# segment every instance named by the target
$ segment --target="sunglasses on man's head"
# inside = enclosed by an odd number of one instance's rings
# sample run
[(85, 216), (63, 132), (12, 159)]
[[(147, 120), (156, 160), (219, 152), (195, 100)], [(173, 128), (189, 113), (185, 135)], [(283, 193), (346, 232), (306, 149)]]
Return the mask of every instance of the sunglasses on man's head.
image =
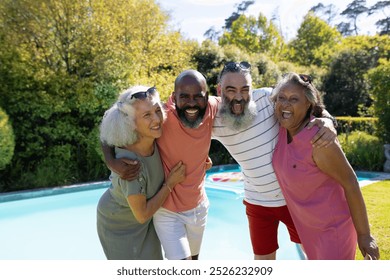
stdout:
[(244, 61), (242, 62), (229, 62), (225, 64), (223, 69), (222, 72), (236, 71), (239, 70), (250, 70), (251, 66), (249, 62)]
[(156, 88), (155, 86), (150, 88), (145, 91), (139, 92), (135, 92), (137, 93), (132, 94), (130, 99), (134, 99), (132, 98), (139, 99), (144, 99), (151, 95), (152, 95), (156, 92)]

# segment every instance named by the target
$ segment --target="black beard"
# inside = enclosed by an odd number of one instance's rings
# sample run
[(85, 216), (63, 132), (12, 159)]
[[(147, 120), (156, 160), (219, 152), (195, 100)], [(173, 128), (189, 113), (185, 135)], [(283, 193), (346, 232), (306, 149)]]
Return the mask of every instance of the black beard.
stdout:
[[(175, 104), (176, 110), (180, 119), (184, 125), (185, 126), (191, 128), (197, 128), (201, 123), (205, 114), (207, 107), (206, 107), (203, 109), (198, 106), (188, 107), (190, 106), (185, 107), (181, 109)], [(189, 108), (194, 108), (199, 110), (199, 113), (197, 119), (193, 121), (191, 121), (186, 118), (185, 111), (187, 109), (191, 109)]]
[[(257, 110), (255, 102), (251, 100), (247, 102), (243, 100), (239, 101), (235, 100), (230, 101), (226, 98), (224, 98), (219, 111), (220, 115), (223, 120), (223, 124), (229, 128), (235, 131), (239, 131), (244, 129), (250, 126), (255, 118), (257, 114)], [(237, 115), (232, 113), (232, 109), (235, 103), (240, 103), (244, 107), (244, 111), (241, 115)]]

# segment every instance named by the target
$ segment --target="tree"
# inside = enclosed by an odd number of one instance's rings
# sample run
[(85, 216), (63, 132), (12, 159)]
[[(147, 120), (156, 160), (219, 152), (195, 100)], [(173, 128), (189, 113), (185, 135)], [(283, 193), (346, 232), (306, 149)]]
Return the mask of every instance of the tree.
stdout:
[(382, 139), (386, 143), (390, 143), (390, 82), (390, 61), (384, 59), (380, 61), (379, 66), (370, 70), (368, 73), (368, 75), (371, 87), (370, 88), (370, 93), (374, 100), (374, 108), (375, 114), (378, 118), (378, 137)]
[(328, 25), (331, 25), (334, 19), (337, 15), (337, 9), (335, 5), (331, 4), (325, 6), (324, 4), (320, 3), (315, 6), (314, 6), (308, 11), (311, 12), (312, 12), (320, 17), (322, 16), (326, 19), (324, 19)]
[(288, 45), (289, 51), (289, 59), (294, 62), (306, 66), (313, 65), (321, 66), (329, 61), (329, 59), (333, 53), (335, 46), (341, 42), (341, 35), (335, 28), (331, 27), (323, 20), (313, 14), (313, 12), (308, 12), (305, 17), (298, 30), (296, 39), (292, 40)]
[(204, 37), (207, 39), (217, 42), (221, 36), (224, 32), (230, 32), (233, 24), (239, 17), (245, 13), (245, 12), (255, 1), (251, 0), (249, 1), (243, 1), (240, 3), (235, 5), (236, 9), (226, 20), (225, 18), (225, 25), (221, 28), (223, 29), (218, 31), (214, 28), (216, 27), (211, 27), (204, 33)]
[(376, 25), (379, 30), (379, 35), (390, 35), (390, 18), (388, 14), (386, 14), (386, 9), (389, 10), (390, 8), (390, 1), (380, 1), (376, 3), (376, 4), (369, 8), (369, 15), (371, 15), (377, 12), (382, 12), (386, 18), (380, 19), (376, 22)]
[(214, 42), (210, 40), (205, 40), (199, 48), (193, 53), (192, 60), (195, 65), (195, 68), (203, 74), (205, 75), (209, 89), (211, 93), (216, 95), (217, 91), (216, 86), (218, 82), (218, 78), (219, 72), (222, 67), (225, 57), (223, 48), (218, 45)]
[(239, 4), (235, 5), (237, 9), (237, 11), (233, 12), (231, 16), (229, 18), (225, 19), (225, 23), (224, 30), (229, 30), (231, 29), (233, 24), (252, 4), (254, 4), (255, 1), (251, 0), (252, 1), (244, 1)]
[(15, 146), (13, 130), (11, 124), (9, 123), (9, 119), (7, 114), (0, 108), (0, 170), (4, 169), (6, 165), (10, 163), (14, 153), (14, 148)]
[(338, 24), (337, 23), (337, 28), (342, 35), (346, 37), (348, 36), (352, 36), (353, 34), (353, 30), (351, 26), (351, 23), (347, 22), (342, 22)]
[(348, 4), (347, 8), (343, 11), (342, 10), (341, 15), (345, 16), (351, 21), (348, 23), (340, 23), (338, 26), (340, 33), (344, 35), (345, 36), (347, 36), (353, 33), (358, 36), (358, 33), (359, 29), (357, 25), (357, 21), (358, 17), (365, 13), (369, 13), (369, 9), (365, 6), (366, 4), (366, 0), (354, 0), (352, 3)]
[(108, 172), (99, 153), (98, 126), (105, 111), (116, 98), (119, 91), (133, 84), (143, 84), (156, 85), (164, 98), (171, 92), (174, 78), (183, 68), (190, 67), (190, 54), (196, 43), (184, 41), (179, 33), (168, 29), (167, 22), (168, 18), (153, 0), (128, 0), (108, 1), (104, 0), (84, 1), (62, 0), (5, 0), (0, 2), (0, 78), (0, 105), (5, 108), (14, 127), (15, 139), (15, 152), (11, 163), (0, 175), (2, 180), (9, 179), (7, 188), (19, 189), (29, 187), (45, 187), (106, 178)]
[(252, 81), (254, 88), (267, 87), (273, 87), (281, 77), (282, 73), (278, 66), (275, 62), (265, 55), (261, 54), (257, 54), (251, 59), (253, 60), (252, 71)]
[(368, 115), (372, 115), (372, 96), (369, 90), (369, 84), (366, 76), (369, 70), (378, 66), (378, 61), (382, 59), (386, 60), (390, 60), (390, 37), (377, 35), (373, 36), (356, 36), (346, 37), (341, 44), (337, 46), (337, 51), (327, 75), (326, 75), (322, 89), (326, 94), (324, 100), (329, 111), (333, 114), (342, 116), (347, 115), (351, 116)]
[(242, 15), (232, 24), (231, 31), (225, 31), (219, 41), (220, 46), (224, 46), (230, 44), (236, 45), (237, 47), (250, 53), (261, 53), (269, 55), (269, 56), (277, 61), (284, 51), (284, 42), (276, 27), (272, 21), (268, 21), (266, 17), (260, 13), (257, 19), (255, 17)]
[(376, 22), (376, 26), (378, 27), (380, 31), (379, 32), (380, 35), (390, 35), (390, 17), (387, 18), (379, 20)]
[(366, 36), (353, 36), (345, 38), (342, 43), (338, 45), (336, 54), (332, 59), (333, 62), (330, 67), (324, 81), (322, 90), (326, 93), (324, 100), (328, 109), (332, 114), (342, 116), (347, 115), (351, 116), (368, 115), (372, 115), (371, 108), (372, 102), (372, 98), (369, 91), (369, 84), (366, 75), (369, 70), (378, 66), (378, 61), (382, 59), (390, 60), (390, 37), (377, 35), (373, 36), (364, 35)]
[(337, 45), (336, 50), (337, 52), (350, 51), (357, 51), (362, 50), (366, 53), (368, 57), (371, 57), (372, 64), (368, 65), (371, 67), (377, 67), (379, 59), (390, 59), (390, 36), (384, 36), (376, 35), (372, 36), (366, 35), (360, 35), (358, 36), (351, 36), (343, 39), (341, 44)]
[(325, 91), (324, 102), (328, 111), (333, 115), (338, 116), (359, 116), (359, 105), (363, 104), (366, 108), (370, 106), (372, 101), (369, 96), (368, 89), (368, 82), (364, 79), (364, 75), (373, 65), (372, 57), (362, 50), (356, 51), (343, 51), (335, 57), (329, 70), (329, 74), (324, 78), (323, 89)]
[(214, 26), (210, 28), (202, 35), (205, 37), (205, 38), (211, 41), (217, 42), (222, 32), (223, 31), (217, 31)]

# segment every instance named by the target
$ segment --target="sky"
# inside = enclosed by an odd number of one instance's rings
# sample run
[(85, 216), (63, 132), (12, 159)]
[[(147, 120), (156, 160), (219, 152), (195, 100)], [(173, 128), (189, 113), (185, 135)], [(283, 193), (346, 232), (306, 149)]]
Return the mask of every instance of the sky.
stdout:
[[(172, 18), (170, 24), (176, 30), (180, 30), (186, 39), (195, 39), (200, 42), (204, 40), (203, 34), (212, 27), (219, 31), (225, 22), (224, 20), (237, 10), (235, 5), (240, 3), (244, 0), (157, 0), (163, 9), (169, 12)], [(251, 15), (258, 16), (261, 11), (269, 21), (273, 15), (278, 15), (283, 36), (288, 41), (294, 38), (304, 16), (310, 8), (321, 2), (325, 5), (334, 4), (338, 10), (338, 14), (342, 12), (352, 0), (256, 0), (254, 4), (250, 6), (246, 14)], [(372, 16), (369, 17), (365, 15), (360, 18), (358, 25), (361, 31), (360, 34), (375, 34), (376, 28), (375, 23), (376, 19)], [(380, 0), (365, 0), (368, 7), (378, 2)]]

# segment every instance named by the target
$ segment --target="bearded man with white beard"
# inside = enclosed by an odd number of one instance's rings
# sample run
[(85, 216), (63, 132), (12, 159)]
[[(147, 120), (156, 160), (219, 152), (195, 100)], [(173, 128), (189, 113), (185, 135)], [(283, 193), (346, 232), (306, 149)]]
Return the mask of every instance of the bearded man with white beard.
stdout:
[[(278, 247), (277, 234), (279, 222), (283, 222), (287, 227), (292, 242), (301, 243), (287, 207), (272, 165), (272, 157), (278, 138), (279, 124), (274, 114), (273, 102), (269, 99), (273, 88), (252, 89), (251, 65), (247, 62), (228, 62), (220, 73), (217, 91), (221, 99), (217, 115), (214, 121), (212, 138), (221, 142), (240, 166), (244, 181), (244, 189), (245, 193), (244, 202), (248, 219), (250, 234), (255, 260), (275, 260)], [(337, 134), (328, 113), (324, 110), (322, 119), (315, 119), (307, 125), (308, 130), (314, 125), (320, 126), (320, 131), (313, 137), (312, 144), (318, 147), (325, 147), (335, 143)]]

